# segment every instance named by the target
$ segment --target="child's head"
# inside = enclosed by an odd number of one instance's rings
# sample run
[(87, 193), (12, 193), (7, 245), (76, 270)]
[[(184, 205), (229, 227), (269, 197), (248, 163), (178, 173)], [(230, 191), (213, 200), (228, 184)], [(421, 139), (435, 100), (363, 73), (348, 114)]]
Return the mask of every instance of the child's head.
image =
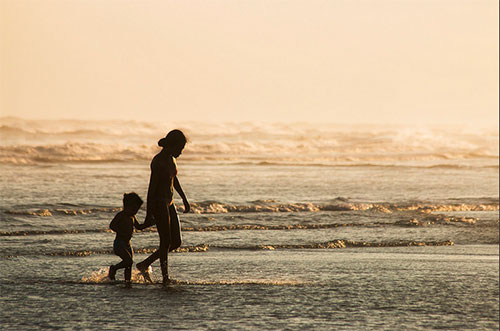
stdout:
[(132, 193), (125, 193), (123, 197), (123, 209), (127, 212), (132, 215), (135, 215), (143, 204), (143, 200), (139, 197), (139, 195), (134, 192), (130, 192)]
[(164, 148), (168, 148), (172, 152), (172, 156), (177, 157), (181, 154), (187, 142), (187, 138), (181, 130), (176, 129), (169, 132), (166, 137), (159, 140), (158, 145)]

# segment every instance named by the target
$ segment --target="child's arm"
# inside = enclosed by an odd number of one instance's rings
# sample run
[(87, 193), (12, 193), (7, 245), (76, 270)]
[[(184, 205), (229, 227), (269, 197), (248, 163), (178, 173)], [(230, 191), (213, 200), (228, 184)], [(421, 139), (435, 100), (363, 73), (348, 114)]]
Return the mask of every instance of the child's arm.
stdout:
[(183, 191), (177, 176), (175, 176), (174, 179), (174, 187), (175, 189), (181, 197), (183, 201), (185, 209), (184, 208), (184, 213), (188, 213), (190, 210), (190, 205), (184, 192)]
[(133, 216), (133, 226), (138, 230), (142, 230), (146, 227), (145, 224), (140, 224), (135, 216)]

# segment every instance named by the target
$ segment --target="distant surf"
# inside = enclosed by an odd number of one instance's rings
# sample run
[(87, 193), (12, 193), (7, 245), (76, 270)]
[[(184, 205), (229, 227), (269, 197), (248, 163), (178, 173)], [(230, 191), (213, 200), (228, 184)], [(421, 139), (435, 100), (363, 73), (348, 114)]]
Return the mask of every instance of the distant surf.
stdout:
[(189, 135), (191, 141), (182, 158), (183, 162), (221, 162), (225, 164), (234, 164), (270, 166), (330, 166), (341, 167), (398, 166), (432, 168), (437, 167), (490, 167), (498, 171), (498, 128), (487, 131), (476, 129), (399, 127), (294, 123), (259, 124), (255, 123), (221, 123), (209, 125), (205, 123), (155, 123), (131, 121), (32, 120), (9, 117), (0, 117), (0, 164), (19, 165), (35, 165), (83, 162), (127, 162), (136, 161), (147, 162), (158, 150), (156, 142), (169, 128), (180, 127)]

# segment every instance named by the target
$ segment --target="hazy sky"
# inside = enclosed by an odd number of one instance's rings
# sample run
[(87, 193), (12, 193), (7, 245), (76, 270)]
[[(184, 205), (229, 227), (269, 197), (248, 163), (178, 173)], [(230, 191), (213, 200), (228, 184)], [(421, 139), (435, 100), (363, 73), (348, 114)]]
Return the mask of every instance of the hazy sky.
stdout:
[(145, 0), (130, 1), (104, 0), (0, 0), (0, 115), (33, 118), (132, 119), (140, 121), (196, 120), (227, 121), (257, 120), (262, 121), (309, 121), (383, 123), (457, 123), (498, 124), (499, 35), (498, 0), (302, 0), (191, 0), (187, 1)]

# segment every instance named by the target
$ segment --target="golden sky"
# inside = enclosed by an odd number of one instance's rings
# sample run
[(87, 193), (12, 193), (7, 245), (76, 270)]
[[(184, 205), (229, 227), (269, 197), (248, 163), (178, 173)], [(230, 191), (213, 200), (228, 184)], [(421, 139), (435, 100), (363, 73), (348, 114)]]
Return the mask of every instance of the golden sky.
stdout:
[(124, 119), (143, 121), (289, 121), (373, 123), (498, 124), (499, 48), (498, 0), (230, 0), (128, 1), (106, 0), (0, 0), (0, 115), (33, 118)]

